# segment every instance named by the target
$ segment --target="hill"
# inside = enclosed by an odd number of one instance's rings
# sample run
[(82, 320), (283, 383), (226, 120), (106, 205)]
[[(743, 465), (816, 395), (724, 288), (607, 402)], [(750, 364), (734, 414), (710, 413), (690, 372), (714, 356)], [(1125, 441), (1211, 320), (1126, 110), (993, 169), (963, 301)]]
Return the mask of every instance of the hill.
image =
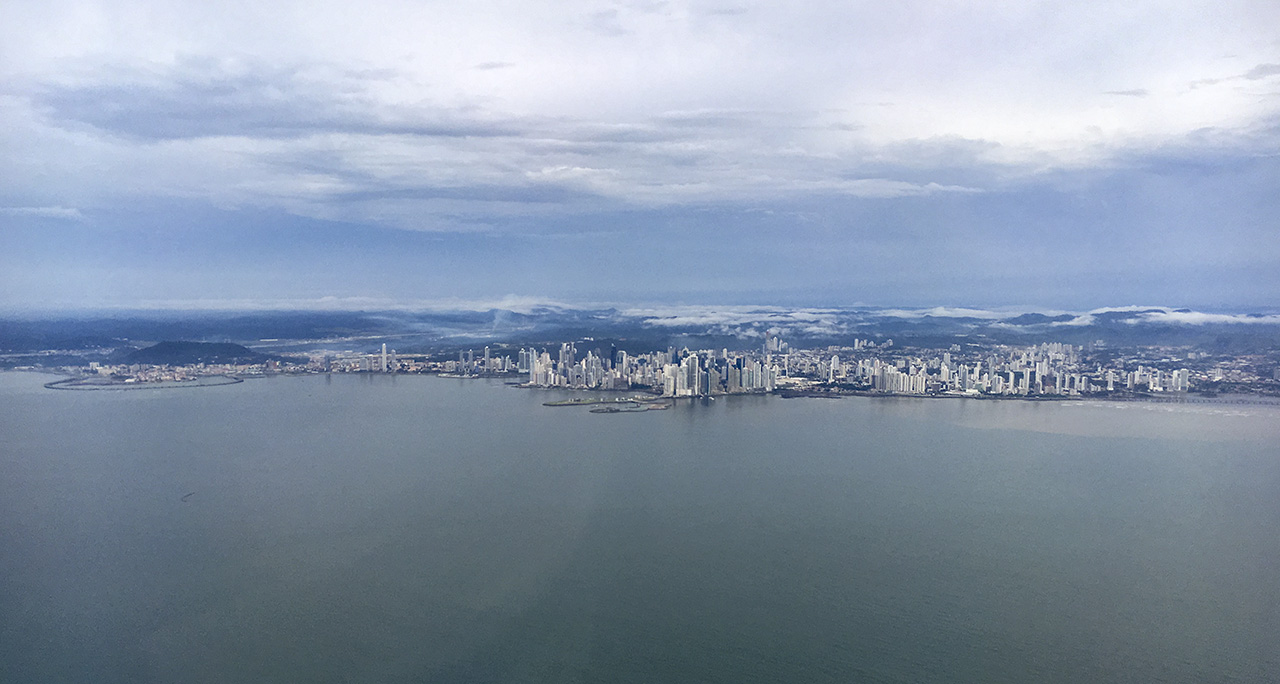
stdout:
[(134, 350), (125, 357), (125, 363), (164, 365), (185, 365), (201, 363), (248, 364), (261, 363), (278, 357), (261, 354), (238, 344), (230, 343), (212, 343), (177, 341), (164, 341), (150, 347)]

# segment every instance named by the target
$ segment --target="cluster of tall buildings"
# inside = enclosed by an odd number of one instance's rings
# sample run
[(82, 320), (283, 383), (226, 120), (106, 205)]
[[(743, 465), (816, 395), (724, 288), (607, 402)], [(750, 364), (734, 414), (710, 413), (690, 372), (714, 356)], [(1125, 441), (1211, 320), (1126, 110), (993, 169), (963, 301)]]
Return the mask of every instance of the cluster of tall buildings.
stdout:
[(360, 357), (359, 371), (439, 371), (472, 375), (519, 373), (530, 386), (604, 390), (649, 389), (668, 397), (690, 397), (774, 391), (779, 388), (869, 392), (912, 395), (949, 394), (1016, 396), (1052, 395), (1076, 396), (1115, 391), (1186, 392), (1191, 388), (1191, 374), (1188, 369), (1125, 364), (1109, 367), (1088, 360), (1080, 347), (1053, 342), (1023, 348), (953, 344), (948, 351), (894, 348), (892, 341), (853, 340), (853, 345), (820, 349), (794, 349), (775, 335), (767, 335), (762, 346), (753, 351), (669, 349), (635, 355), (614, 348), (581, 353), (571, 341), (549, 349), (521, 348), (515, 359), (472, 350), (460, 351), (457, 360), (431, 363), (400, 359), (383, 345), (380, 352)]
[(1127, 373), (1125, 377), (1126, 388), (1132, 390), (1141, 385), (1146, 385), (1150, 391), (1156, 391), (1187, 392), (1190, 388), (1190, 371), (1185, 368), (1169, 371), (1139, 366), (1137, 370)]
[(635, 387), (647, 387), (660, 390), (664, 396), (680, 397), (772, 391), (776, 388), (779, 371), (777, 365), (761, 359), (752, 354), (708, 351), (694, 352), (687, 349), (631, 355), (624, 351), (613, 350), (609, 357), (603, 358), (590, 351), (580, 359), (574, 343), (563, 343), (554, 359), (547, 350), (523, 349), (518, 354), (517, 371), (528, 376), (528, 384), (536, 386), (593, 389), (629, 389)]
[(787, 361), (789, 375), (822, 379), (825, 383), (898, 394), (959, 393), (999, 395), (1052, 395), (1073, 396), (1124, 389), (1129, 390), (1186, 392), (1190, 386), (1190, 373), (1187, 369), (1163, 370), (1141, 366), (1131, 372), (1120, 368), (1089, 367), (1082, 361), (1080, 347), (1058, 343), (1046, 343), (1024, 348), (999, 348), (971, 351), (958, 358), (961, 348), (957, 345), (939, 355), (927, 356), (904, 353), (888, 356), (882, 353), (868, 354), (865, 348), (843, 348), (838, 351), (855, 352), (842, 360), (838, 353), (826, 358), (809, 351)]
[[(380, 353), (370, 354), (362, 356), (359, 361), (361, 371), (368, 372), (390, 372), (398, 367), (398, 361), (394, 350), (388, 350), (387, 343), (382, 343)], [(331, 364), (331, 359), (326, 361)]]

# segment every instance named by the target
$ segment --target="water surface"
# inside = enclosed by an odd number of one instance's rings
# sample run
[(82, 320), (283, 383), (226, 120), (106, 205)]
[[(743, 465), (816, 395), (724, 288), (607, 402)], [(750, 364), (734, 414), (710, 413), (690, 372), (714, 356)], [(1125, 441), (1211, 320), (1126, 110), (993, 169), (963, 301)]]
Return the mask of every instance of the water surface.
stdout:
[(540, 405), (568, 393), (521, 390), (494, 382), (407, 376), (311, 376), (169, 392), (55, 392), (39, 387), (49, 376), (0, 372), (0, 682), (776, 682), (780, 681), (881, 682), (1266, 682), (1280, 676), (1280, 411), (1266, 407), (1139, 407), (1111, 404), (741, 397), (683, 403), (668, 411), (610, 415)]

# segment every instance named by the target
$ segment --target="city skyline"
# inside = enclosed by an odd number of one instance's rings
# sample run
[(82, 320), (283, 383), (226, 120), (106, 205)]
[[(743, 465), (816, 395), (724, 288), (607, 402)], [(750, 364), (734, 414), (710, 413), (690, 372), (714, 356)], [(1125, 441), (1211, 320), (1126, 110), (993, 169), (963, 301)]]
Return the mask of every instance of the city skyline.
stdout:
[[(401, 353), (384, 343), (371, 353), (320, 347), (287, 357), (266, 355), (236, 344), (165, 342), (124, 354), (85, 349), (72, 364), (40, 366), (67, 377), (46, 383), (46, 388), (84, 390), (206, 387), (240, 382), (246, 377), (324, 373), (430, 374), (454, 378), (497, 378), (525, 388), (640, 392), (628, 398), (558, 400), (547, 405), (647, 404), (646, 395), (670, 399), (781, 393), (783, 397), (894, 396), (1025, 399), (1103, 398), (1130, 401), (1213, 402), (1225, 391), (1229, 403), (1272, 403), (1280, 373), (1273, 354), (1226, 355), (1183, 347), (1145, 345), (1116, 351), (1101, 341), (1086, 347), (1056, 342), (1011, 346), (974, 338), (928, 346), (900, 345), (881, 335), (823, 347), (795, 347), (780, 337), (767, 333), (758, 349), (669, 347), (633, 352), (589, 338), (539, 346), (510, 345), (458, 348), (455, 353)], [(46, 360), (67, 361), (67, 357), (44, 356)]]
[(338, 2), (212, 8), (165, 0), (121, 4), (68, 0), (4, 5), (0, 22), (0, 310), (215, 307), (227, 302), (352, 302), (535, 299), (572, 303), (1044, 307), (1077, 311), (1149, 303), (1211, 311), (1263, 310), (1280, 300), (1280, 30), (1280, 7), (1263, 1), (1105, 4), (1051, 3), (829, 3), (783, 8), (755, 2), (589, 2), (439, 6), (380, 1), (356, 11)]

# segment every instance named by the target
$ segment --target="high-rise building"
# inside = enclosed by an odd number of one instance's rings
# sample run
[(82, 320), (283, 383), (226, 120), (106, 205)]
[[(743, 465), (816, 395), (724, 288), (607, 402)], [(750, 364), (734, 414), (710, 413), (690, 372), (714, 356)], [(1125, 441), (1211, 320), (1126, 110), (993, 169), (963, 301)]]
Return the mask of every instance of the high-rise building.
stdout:
[(690, 354), (684, 358), (680, 365), (679, 376), (677, 380), (676, 396), (692, 396), (698, 393), (699, 389), (699, 382), (700, 368), (697, 354)]

